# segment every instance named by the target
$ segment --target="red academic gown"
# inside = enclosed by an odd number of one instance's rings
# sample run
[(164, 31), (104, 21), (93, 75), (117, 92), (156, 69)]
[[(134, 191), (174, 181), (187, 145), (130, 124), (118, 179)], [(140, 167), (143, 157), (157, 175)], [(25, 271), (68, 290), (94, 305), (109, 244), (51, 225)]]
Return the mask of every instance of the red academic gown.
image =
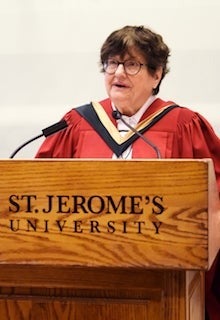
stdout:
[[(186, 108), (175, 108), (167, 114), (148, 131), (143, 134), (156, 145), (160, 151), (162, 158), (212, 158), (214, 163), (219, 192), (220, 192), (220, 140), (214, 132), (210, 124), (201, 115)], [(36, 156), (38, 158), (112, 158), (113, 152), (98, 133), (92, 128), (90, 124), (73, 109), (64, 116), (68, 124), (68, 128), (54, 135), (48, 137), (41, 146)], [(132, 145), (133, 151), (133, 158), (156, 158), (157, 156), (154, 150), (141, 139), (137, 139)], [(160, 99), (156, 99), (146, 111), (143, 115), (140, 121), (146, 118), (153, 113), (163, 107), (172, 103), (166, 102)], [(109, 98), (100, 102), (104, 109), (115, 126), (116, 122), (112, 115), (112, 108)]]
[[(212, 158), (214, 164), (219, 191), (220, 193), (220, 140), (214, 132), (210, 124), (201, 115), (186, 108), (182, 107), (173, 109), (168, 113), (158, 122), (146, 132), (144, 134), (147, 138), (154, 143), (160, 151), (162, 158)], [(113, 152), (98, 133), (92, 127), (74, 108), (63, 117), (68, 123), (67, 129), (46, 138), (35, 157), (39, 158), (112, 158)], [(220, 289), (213, 290), (213, 278), (220, 286), (220, 257), (213, 266), (211, 272), (207, 273), (206, 282), (206, 301), (208, 314), (210, 320), (220, 320), (220, 300), (219, 293)], [(154, 149), (148, 145), (141, 139), (137, 139), (132, 145), (132, 158), (156, 158), (157, 156)], [(146, 118), (156, 111), (167, 105), (169, 105), (173, 102), (166, 102), (158, 98), (149, 107), (143, 115), (140, 121)], [(111, 101), (107, 99), (100, 102), (113, 124), (116, 126), (116, 121), (112, 115)], [(218, 264), (218, 273), (216, 270)]]

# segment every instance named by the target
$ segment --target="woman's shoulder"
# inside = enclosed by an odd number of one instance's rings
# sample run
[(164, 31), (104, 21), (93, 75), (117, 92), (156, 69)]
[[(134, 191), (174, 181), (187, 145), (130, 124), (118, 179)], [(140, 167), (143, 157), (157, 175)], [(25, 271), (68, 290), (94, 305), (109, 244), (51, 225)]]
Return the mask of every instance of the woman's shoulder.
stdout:
[(152, 114), (159, 109), (169, 105), (175, 105), (177, 106), (167, 113), (165, 115), (161, 120), (158, 125), (162, 124), (168, 127), (172, 130), (184, 131), (188, 130), (191, 132), (195, 130), (203, 130), (203, 132), (206, 127), (206, 131), (213, 131), (213, 127), (205, 117), (197, 111), (192, 108), (185, 106), (179, 104), (172, 101), (165, 101), (157, 98), (150, 108), (148, 108), (152, 110), (147, 110), (147, 114), (144, 116), (146, 117)]
[(88, 108), (90, 107), (90, 103), (87, 103), (83, 105), (76, 106), (71, 109), (64, 114), (63, 119), (68, 123), (66, 124), (71, 125), (76, 124), (82, 120), (82, 116), (80, 112), (79, 111), (83, 109)]
[(189, 108), (190, 107), (183, 106), (171, 100), (166, 101), (159, 98), (157, 98), (146, 111), (146, 115), (148, 116), (159, 111), (160, 110), (169, 109), (170, 106), (170, 112), (168, 113), (169, 117), (174, 118), (180, 122), (182, 123), (186, 123), (191, 121), (194, 119), (198, 118), (200, 115), (196, 112)]
[[(67, 122), (69, 124), (75, 124), (83, 120), (83, 115), (92, 112), (93, 108), (93, 106), (92, 102), (89, 102), (82, 105), (76, 106), (69, 110), (63, 117)], [(112, 109), (110, 99), (105, 99), (98, 102), (103, 108), (108, 114)]]

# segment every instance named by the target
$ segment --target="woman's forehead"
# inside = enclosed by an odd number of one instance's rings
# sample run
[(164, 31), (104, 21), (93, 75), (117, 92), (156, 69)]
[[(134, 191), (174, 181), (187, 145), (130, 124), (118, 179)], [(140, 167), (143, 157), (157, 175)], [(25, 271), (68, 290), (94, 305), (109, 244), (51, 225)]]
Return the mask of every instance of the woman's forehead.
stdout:
[(109, 56), (112, 57), (123, 59), (145, 59), (143, 52), (142, 54), (141, 51), (136, 48), (130, 48), (128, 49), (122, 53), (119, 52), (119, 53), (112, 55)]

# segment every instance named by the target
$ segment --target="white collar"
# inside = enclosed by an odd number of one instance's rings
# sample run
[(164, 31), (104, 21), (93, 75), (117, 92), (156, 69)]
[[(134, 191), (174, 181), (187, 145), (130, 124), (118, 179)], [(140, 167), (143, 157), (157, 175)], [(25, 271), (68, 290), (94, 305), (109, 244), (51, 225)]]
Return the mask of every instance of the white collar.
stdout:
[[(134, 115), (130, 116), (122, 115), (122, 116), (124, 120), (129, 122), (133, 124), (134, 125), (138, 123), (142, 116), (151, 104), (155, 101), (157, 97), (155, 95), (151, 95), (144, 104)], [(114, 104), (112, 102), (112, 106), (113, 110), (116, 110), (116, 108)], [(121, 120), (116, 120), (119, 121)]]

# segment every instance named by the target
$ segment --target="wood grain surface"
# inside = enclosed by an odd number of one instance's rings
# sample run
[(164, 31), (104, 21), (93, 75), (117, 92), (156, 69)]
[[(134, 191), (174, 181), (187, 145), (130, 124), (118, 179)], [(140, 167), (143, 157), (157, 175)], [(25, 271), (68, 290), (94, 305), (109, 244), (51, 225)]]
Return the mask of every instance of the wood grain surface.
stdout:
[[(40, 264), (103, 267), (134, 267), (204, 269), (208, 267), (208, 171), (209, 161), (177, 160), (162, 161), (138, 160), (125, 161), (92, 160), (1, 160), (0, 165), (1, 176), (0, 188), (0, 264)], [(48, 214), (48, 199), (52, 200), (52, 207)]]

